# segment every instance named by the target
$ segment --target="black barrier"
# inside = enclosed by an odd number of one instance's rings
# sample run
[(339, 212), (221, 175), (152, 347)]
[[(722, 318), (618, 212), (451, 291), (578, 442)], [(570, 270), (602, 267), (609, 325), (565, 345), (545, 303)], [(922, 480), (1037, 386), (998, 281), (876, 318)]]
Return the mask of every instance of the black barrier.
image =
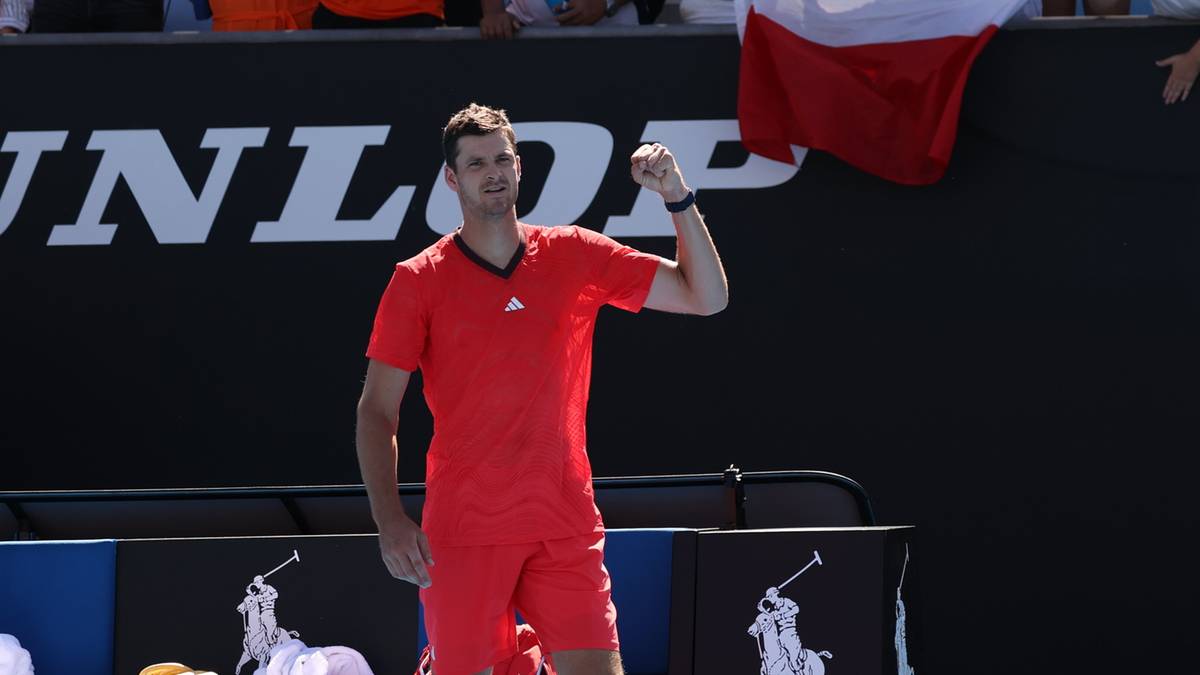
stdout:
[[(711, 471), (734, 457), (749, 471), (814, 466), (854, 477), (869, 488), (882, 521), (922, 527), (930, 642), (929, 672), (1007, 673), (1015, 635), (1019, 656), (1048, 670), (1099, 670), (1123, 663), (1165, 673), (1191, 658), (1187, 625), (1198, 590), (1187, 557), (1162, 550), (1196, 529), (1187, 459), (1195, 449), (1199, 274), (1196, 100), (1163, 106), (1164, 73), (1153, 61), (1189, 48), (1200, 31), (1195, 25), (1108, 21), (1075, 30), (1002, 30), (980, 57), (967, 85), (956, 151), (943, 181), (922, 190), (888, 184), (813, 152), (797, 173), (748, 160), (734, 133), (737, 45), (732, 29), (681, 37), (650, 29), (638, 35), (586, 41), (579, 32), (500, 44), (455, 39), (450, 31), (418, 44), (398, 34), (215, 39), (0, 40), (8, 92), (0, 111), (0, 175), (8, 176), (0, 216), (1, 487), (7, 491), (357, 483), (351, 432), (372, 315), (393, 263), (436, 239), (452, 210), (439, 187), (438, 129), (452, 111), (472, 99), (506, 107), (521, 126), (525, 179), (518, 210), (541, 221), (574, 220), (655, 253), (671, 255), (675, 243), (658, 233), (659, 204), (639, 198), (623, 164), (641, 139), (664, 140), (684, 159), (731, 279), (731, 307), (711, 319), (604, 311), (598, 321), (588, 446), (597, 476)], [(401, 412), (401, 481), (422, 481), (430, 420), (414, 387)]]
[(769, 675), (800, 673), (807, 675), (838, 672), (888, 675), (924, 672), (920, 601), (911, 528), (865, 528), (855, 529), (702, 532), (698, 535), (694, 672), (698, 675), (715, 675), (756, 670)]
[[(390, 578), (381, 562), (375, 537), (365, 536), (284, 537), (129, 540), (84, 543), (42, 542), (0, 543), (0, 573), (26, 581), (4, 590), (6, 626), (32, 648), (36, 663), (71, 663), (75, 671), (104, 675), (138, 672), (152, 663), (182, 662), (196, 668), (227, 673), (254, 672), (269, 660), (273, 649), (295, 638), (312, 648), (348, 647), (359, 652), (377, 673), (404, 673), (425, 645), (415, 586)], [(826, 666), (844, 672), (906, 674), (921, 666), (919, 565), (911, 528), (864, 527), (755, 530), (619, 529), (607, 533), (604, 564), (611, 574), (624, 669), (633, 675), (750, 672), (757, 668), (770, 675), (820, 675)], [(61, 617), (64, 605), (75, 613)]]
[[(139, 538), (315, 535), (376, 533), (363, 485), (315, 486), (42, 492), (0, 492), (0, 540)], [(848, 477), (821, 471), (756, 472), (745, 474), (733, 466), (721, 474), (597, 478), (593, 482), (597, 504), (608, 528), (652, 528), (677, 527), (733, 529), (747, 527), (746, 510), (754, 527), (873, 526), (875, 522), (869, 498), (862, 486)], [(401, 484), (397, 488), (407, 514), (420, 523), (425, 492), (424, 484)]]
[(118, 546), (114, 674), (136, 673), (153, 663), (180, 662), (195, 668), (244, 675), (266, 666), (271, 647), (294, 637), (313, 647), (348, 646), (360, 652), (376, 673), (409, 673), (415, 668), (417, 645), (417, 587), (394, 581), (380, 561), (377, 538), (371, 536), (121, 541)]
[[(115, 629), (115, 674), (134, 673), (153, 663), (174, 661), (220, 673), (249, 672), (267, 663), (271, 648), (296, 637), (311, 647), (348, 646), (360, 652), (375, 673), (407, 673), (414, 669), (425, 640), (419, 621), (417, 587), (390, 578), (380, 558), (375, 536), (293, 537), (140, 540), (117, 542)], [(691, 629), (696, 598), (696, 532), (691, 530), (614, 530), (607, 534), (605, 564), (611, 573), (625, 665), (630, 673), (686, 675), (691, 672), (693, 637)], [(39, 635), (48, 645), (63, 644), (59, 636)], [(51, 632), (22, 624), (27, 632)], [(0, 546), (0, 565), (6, 551)]]

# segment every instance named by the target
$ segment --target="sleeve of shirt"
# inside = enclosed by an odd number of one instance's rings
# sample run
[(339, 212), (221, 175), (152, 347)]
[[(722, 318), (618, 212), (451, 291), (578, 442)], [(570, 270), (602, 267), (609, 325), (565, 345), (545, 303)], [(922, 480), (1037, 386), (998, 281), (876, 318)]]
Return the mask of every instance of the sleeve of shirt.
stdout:
[(402, 264), (398, 264), (378, 306), (373, 329), (366, 354), (368, 358), (377, 360), (397, 368), (411, 372), (417, 370), (426, 339), (428, 328), (427, 318), (422, 306), (415, 272)]
[(579, 226), (577, 229), (592, 271), (590, 282), (602, 303), (606, 303), (630, 312), (638, 312), (644, 306), (661, 259), (656, 255), (644, 253), (626, 245), (621, 244), (602, 234)]

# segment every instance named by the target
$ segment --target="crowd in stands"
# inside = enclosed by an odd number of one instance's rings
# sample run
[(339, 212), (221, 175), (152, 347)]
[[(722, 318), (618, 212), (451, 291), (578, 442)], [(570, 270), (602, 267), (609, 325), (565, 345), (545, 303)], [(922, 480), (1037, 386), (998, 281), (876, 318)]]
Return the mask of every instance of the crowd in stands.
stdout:
[[(660, 17), (666, 0), (191, 0), (197, 19), (211, 19), (213, 31), (242, 31), (460, 26), (478, 26), (485, 39), (510, 39), (524, 26), (636, 25), (654, 23)], [(164, 23), (163, 0), (0, 0), (0, 33), (27, 33), (162, 31)], [(1088, 15), (1129, 15), (1133, 0), (1031, 0), (1022, 12), (1027, 16), (1073, 16), (1079, 10)], [(735, 24), (734, 0), (676, 0), (682, 23), (707, 24)], [(1147, 0), (1155, 16), (1200, 20), (1200, 0)]]
[[(443, 26), (479, 26), (485, 38), (511, 38), (523, 26), (637, 25), (653, 23), (661, 12), (665, 0), (191, 0), (197, 19), (211, 19), (213, 31), (247, 31), (385, 28), (419, 28)], [(164, 30), (164, 0), (0, 0), (0, 33), (144, 32)], [(732, 0), (723, 0), (732, 12)]]
[[(197, 19), (211, 19), (213, 31), (251, 31), (459, 26), (478, 26), (484, 39), (510, 39), (524, 26), (638, 25), (654, 23), (660, 16), (666, 0), (191, 0)], [(163, 0), (0, 0), (0, 34), (159, 31), (164, 27)], [(1028, 17), (1074, 16), (1079, 9), (1088, 16), (1127, 15), (1131, 10), (1131, 0), (1029, 0), (1021, 12)], [(1157, 65), (1171, 69), (1162, 95), (1166, 104), (1186, 100), (1200, 72), (1200, 41), (1191, 50), (1160, 60)], [(734, 0), (678, 0), (679, 17), (685, 24), (731, 24), (736, 22)], [(1200, 0), (1148, 0), (1155, 16), (1183, 19), (1200, 19)]]

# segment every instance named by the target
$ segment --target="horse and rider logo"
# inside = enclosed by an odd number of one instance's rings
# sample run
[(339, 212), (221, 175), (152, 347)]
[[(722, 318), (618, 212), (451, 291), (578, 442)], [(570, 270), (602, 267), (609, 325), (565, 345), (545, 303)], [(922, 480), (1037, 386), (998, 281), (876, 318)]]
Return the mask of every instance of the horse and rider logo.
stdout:
[(908, 655), (905, 605), (901, 597), (901, 592), (909, 558), (908, 546), (906, 542), (905, 547), (905, 560), (899, 585), (896, 590), (896, 621), (894, 643), (897, 656), (897, 675), (915, 675), (915, 671), (908, 661)]
[(299, 632), (286, 630), (278, 626), (275, 611), (275, 605), (279, 595), (278, 590), (264, 580), (292, 562), (299, 562), (299, 553), (295, 549), (291, 558), (265, 574), (255, 576), (252, 582), (245, 589), (246, 596), (236, 609), (242, 616), (244, 633), (242, 643), (242, 654), (235, 669), (235, 675), (239, 675), (242, 667), (251, 660), (257, 661), (260, 667), (265, 667), (271, 651), (275, 646), (290, 639), (299, 637)]
[(824, 566), (818, 551), (814, 551), (814, 559), (785, 582), (767, 589), (763, 597), (757, 604), (758, 615), (746, 632), (756, 640), (761, 664), (760, 675), (824, 675), (825, 669), (824, 659), (832, 659), (833, 655), (828, 651), (816, 652), (803, 646), (796, 629), (796, 618), (799, 612), (798, 605), (790, 598), (780, 595), (780, 591), (815, 564)]

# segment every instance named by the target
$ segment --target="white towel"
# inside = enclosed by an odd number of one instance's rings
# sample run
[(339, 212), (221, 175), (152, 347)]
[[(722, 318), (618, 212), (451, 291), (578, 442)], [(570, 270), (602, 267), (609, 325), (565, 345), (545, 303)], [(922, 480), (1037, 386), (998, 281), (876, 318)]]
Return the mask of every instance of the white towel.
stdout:
[(31, 14), (33, 10), (34, 0), (0, 0), (0, 28), (5, 27), (14, 28), (23, 33), (28, 32)]
[(12, 635), (0, 633), (0, 675), (33, 675), (34, 671), (29, 652), (21, 646), (19, 641)]
[(322, 650), (329, 663), (329, 675), (374, 675), (363, 657), (358, 651), (348, 647), (340, 646), (330, 646)]
[(373, 675), (363, 656), (352, 648), (341, 646), (310, 648), (301, 640), (293, 639), (278, 645), (272, 649), (267, 666), (257, 669), (254, 675)]
[(297, 654), (306, 648), (305, 642), (297, 639), (291, 639), (277, 645), (271, 650), (266, 664), (261, 663), (253, 675), (287, 675), (287, 671), (283, 669), (284, 663), (294, 659)]

